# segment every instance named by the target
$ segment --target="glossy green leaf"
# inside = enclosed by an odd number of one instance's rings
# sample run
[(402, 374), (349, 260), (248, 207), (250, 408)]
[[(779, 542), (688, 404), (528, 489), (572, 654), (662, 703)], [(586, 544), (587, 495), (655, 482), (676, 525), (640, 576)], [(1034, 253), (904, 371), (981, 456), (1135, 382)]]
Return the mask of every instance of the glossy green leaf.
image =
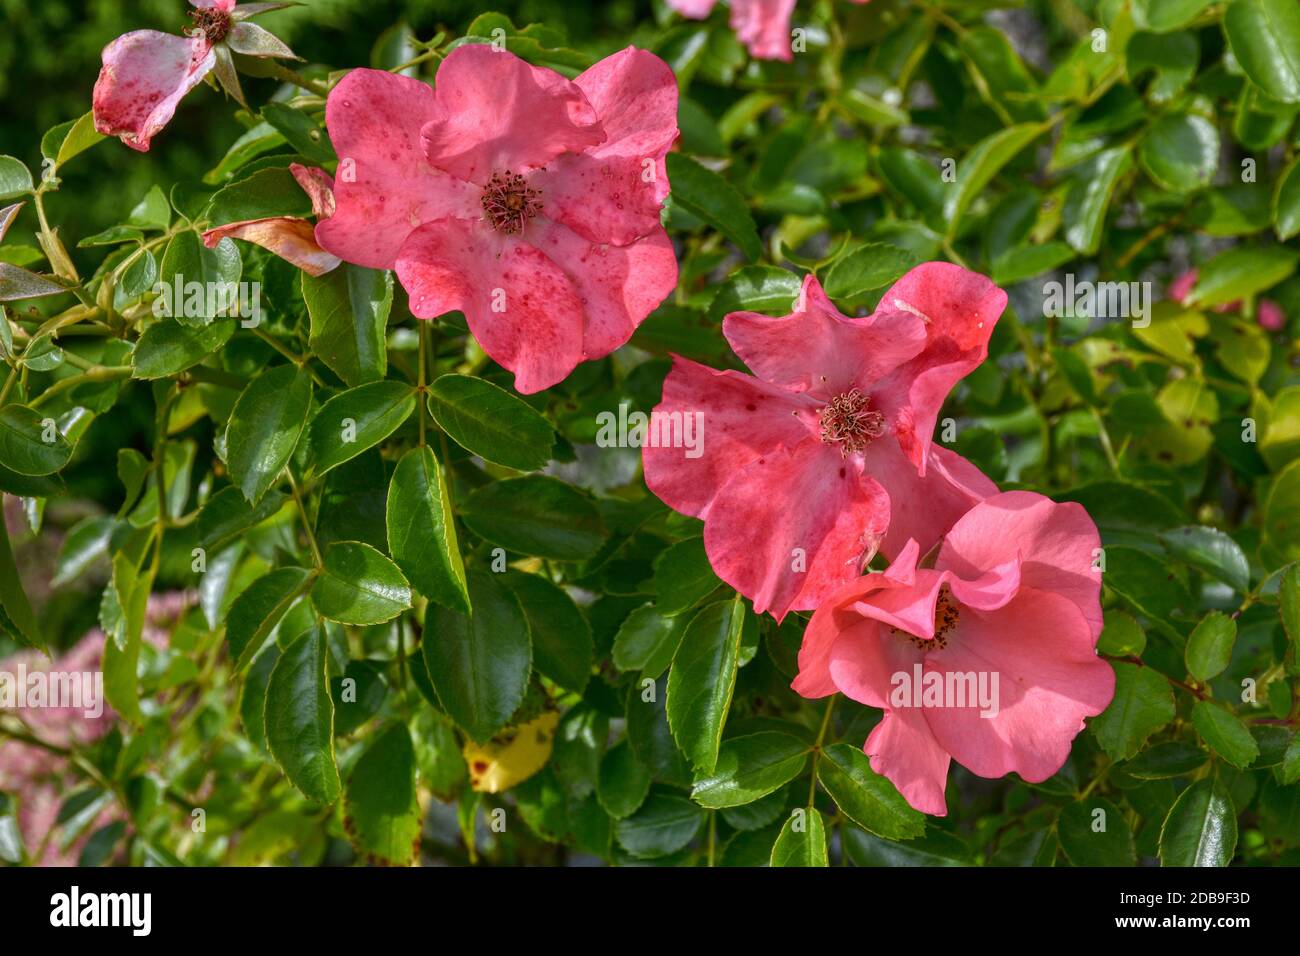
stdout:
[(872, 770), (869, 759), (860, 747), (843, 743), (826, 746), (818, 765), (818, 779), (846, 816), (863, 829), (887, 839), (903, 840), (922, 835), (925, 828), (924, 815), (913, 809), (889, 780)]
[(669, 673), (667, 693), (667, 716), (674, 738), (697, 771), (706, 774), (713, 773), (717, 761), (722, 733), (735, 687), (746, 606), (737, 598), (731, 601), (720, 601), (705, 608), (695, 616), (687, 627)]
[(266, 695), (265, 726), (269, 750), (293, 786), (314, 803), (331, 804), (338, 798), (341, 789), (334, 751), (333, 721), (334, 711), (326, 677), (326, 645), (323, 630), (313, 629), (303, 633), (284, 649), (271, 674)]
[(1259, 754), (1259, 746), (1242, 720), (1224, 708), (1208, 701), (1198, 701), (1193, 709), (1192, 721), (1198, 733), (1213, 752), (1235, 767), (1244, 768), (1252, 764)]
[(744, 805), (760, 799), (798, 776), (806, 766), (809, 750), (807, 743), (798, 737), (774, 731), (763, 731), (754, 734), (728, 739), (719, 748), (714, 769), (705, 776), (696, 779), (690, 796), (700, 805), (714, 809)]
[(407, 727), (399, 722), (391, 722), (373, 736), (353, 769), (344, 794), (344, 826), (358, 851), (369, 861), (408, 866), (415, 858), (420, 846), (421, 814), (416, 791), (416, 769), (414, 748)]
[(1102, 748), (1112, 760), (1124, 760), (1133, 756), (1151, 735), (1172, 721), (1175, 715), (1173, 694), (1166, 679), (1153, 669), (1115, 660), (1112, 664), (1116, 674), (1115, 694), (1110, 704), (1103, 713), (1088, 722)]
[(276, 482), (295, 449), (305, 425), (311, 401), (311, 380), (308, 372), (293, 365), (281, 365), (261, 374), (245, 388), (234, 405), (226, 432), (226, 460), (232, 480), (250, 502), (257, 503)]
[(1180, 794), (1164, 820), (1159, 839), (1159, 855), (1162, 866), (1177, 867), (1208, 866), (1227, 866), (1235, 853), (1238, 836), (1236, 814), (1231, 795), (1218, 777), (1195, 782)]
[(795, 811), (785, 823), (773, 847), (770, 863), (772, 867), (829, 867), (825, 827), (821, 814), (813, 808), (800, 808)]
[(593, 557), (604, 542), (605, 530), (599, 512), (589, 499), (571, 486), (549, 476), (532, 475), (498, 481), (477, 489), (461, 505), (459, 513), (466, 526), (477, 535), (510, 551), (563, 561), (576, 561)]
[(1223, 29), (1236, 60), (1251, 80), (1273, 99), (1289, 103), (1300, 102), (1300, 9), (1288, 0), (1232, 0), (1227, 5), (1223, 18)]
[(397, 381), (379, 381), (355, 387), (334, 396), (323, 404), (312, 420), (310, 430), (310, 444), (315, 457), (317, 474), (322, 475), (384, 440), (410, 417), (416, 406), (416, 392), (409, 386)]
[(305, 595), (313, 575), (304, 568), (286, 567), (275, 570), (253, 582), (232, 602), (226, 621), (226, 636), (235, 670), (242, 670), (262, 648), (271, 633), (295, 601)]
[(539, 470), (550, 460), (555, 436), (550, 423), (527, 404), (508, 392), (482, 379), (466, 375), (448, 374), (440, 377), (430, 385), (428, 403), (430, 413), (438, 424), (453, 440), (472, 453), (494, 463), (524, 471)]
[(427, 447), (413, 448), (403, 456), (395, 469), (388, 492), (386, 525), (389, 551), (400, 570), (420, 593), (441, 605), (466, 613), (470, 610), (464, 567), (459, 548), (448, 488), (443, 472), (435, 456)]
[(712, 227), (732, 241), (749, 260), (759, 259), (762, 251), (760, 239), (753, 219), (743, 198), (727, 180), (681, 153), (669, 153), (666, 161), (671, 190), (672, 207), (681, 209)]
[(315, 580), (311, 589), (311, 600), (318, 613), (327, 619), (341, 623), (362, 626), (379, 624), (390, 620), (411, 606), (412, 595), (409, 583), (393, 561), (371, 546), (361, 542), (343, 541), (330, 544), (325, 550), (321, 574)]
[(1219, 675), (1229, 666), (1237, 636), (1237, 625), (1235, 619), (1216, 611), (1208, 614), (1199, 622), (1189, 638), (1185, 650), (1185, 658), (1188, 670), (1197, 680), (1207, 681)]

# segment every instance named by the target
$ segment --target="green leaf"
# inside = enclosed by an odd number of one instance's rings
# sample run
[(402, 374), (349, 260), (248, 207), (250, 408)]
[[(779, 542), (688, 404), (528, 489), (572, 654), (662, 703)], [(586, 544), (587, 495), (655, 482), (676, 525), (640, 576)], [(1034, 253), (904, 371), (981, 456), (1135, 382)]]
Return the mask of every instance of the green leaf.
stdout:
[(826, 295), (835, 300), (851, 300), (891, 284), (920, 262), (918, 258), (908, 250), (882, 243), (869, 243), (859, 247), (835, 260), (826, 272), (824, 278), (824, 288)]
[(1234, 247), (1219, 254), (1198, 269), (1198, 281), (1185, 301), (1188, 306), (1207, 307), (1229, 303), (1252, 296), (1277, 284), (1295, 272), (1300, 253), (1281, 246), (1270, 245), (1259, 248)]
[(1185, 650), (1185, 660), (1189, 673), (1199, 681), (1207, 681), (1219, 675), (1229, 666), (1237, 635), (1237, 621), (1218, 611), (1212, 611), (1200, 621), (1189, 638)]
[(1122, 769), (1129, 776), (1144, 780), (1165, 779), (1187, 775), (1204, 766), (1208, 758), (1206, 752), (1195, 744), (1187, 741), (1172, 741), (1152, 746), (1124, 764)]
[(612, 649), (612, 659), (616, 668), (622, 671), (641, 670), (642, 676), (657, 679), (671, 663), (688, 622), (689, 616), (668, 617), (655, 605), (648, 604), (633, 610), (624, 620), (615, 636)]
[(622, 740), (607, 750), (601, 762), (596, 792), (599, 803), (612, 818), (619, 820), (628, 817), (640, 807), (648, 795), (652, 777), (650, 769), (642, 763), (627, 740)]
[(1041, 245), (1026, 245), (1016, 246), (1000, 254), (993, 263), (992, 279), (998, 284), (1008, 285), (1038, 276), (1056, 269), (1075, 258), (1075, 251), (1064, 242), (1052, 241)]
[(1293, 564), (1285, 572), (1280, 582), (1279, 589), (1280, 614), (1284, 629), (1294, 647), (1300, 652), (1300, 565)]
[(1300, 156), (1290, 162), (1279, 177), (1272, 198), (1272, 213), (1273, 221), (1278, 238), (1283, 241), (1300, 234), (1300, 175), (1296, 174), (1300, 166)]
[(1063, 237), (1074, 250), (1085, 256), (1095, 255), (1100, 247), (1104, 230), (1106, 212), (1118, 181), (1132, 166), (1131, 147), (1116, 147), (1101, 152), (1086, 163), (1071, 179), (1062, 211)]
[(1162, 867), (1227, 866), (1234, 855), (1238, 837), (1236, 815), (1231, 795), (1221, 780), (1216, 777), (1195, 782), (1180, 794), (1163, 822), (1159, 840), (1159, 856)]
[(60, 432), (54, 419), (25, 406), (12, 404), (0, 409), (0, 464), (17, 474), (37, 477), (52, 474), (63, 468), (72, 456), (73, 448)]
[(690, 609), (719, 586), (721, 582), (714, 572), (705, 550), (702, 537), (694, 537), (674, 544), (659, 555), (654, 562), (655, 586), (658, 597), (657, 604), (661, 614), (670, 617)]
[(409, 732), (404, 724), (394, 721), (387, 725), (372, 738), (353, 769), (344, 796), (344, 825), (357, 851), (372, 863), (380, 862), (397, 865), (410, 865), (416, 857), (420, 843), (421, 813), (417, 797), (415, 753)]
[(1046, 130), (1040, 123), (1026, 123), (1005, 128), (985, 138), (975, 145), (959, 163), (955, 185), (946, 192), (943, 213), (948, 225), (948, 236), (955, 235), (963, 215), (976, 196), (980, 194), (997, 173), (1024, 148)]
[(314, 628), (303, 633), (284, 649), (271, 674), (266, 695), (265, 724), (268, 748), (292, 785), (311, 801), (330, 805), (338, 798), (341, 787), (335, 760), (333, 726), (334, 711), (326, 676), (326, 644), (323, 630)]
[(41, 152), (46, 159), (54, 159), (56, 167), (61, 166), (82, 152), (106, 138), (95, 129), (93, 111), (88, 111), (76, 120), (60, 124), (47, 132), (41, 142)]
[(396, 564), (373, 547), (361, 542), (344, 541), (331, 543), (324, 552), (322, 572), (312, 585), (311, 597), (314, 607), (325, 619), (358, 626), (374, 625), (389, 621), (410, 607), (412, 596), (410, 586)]
[(680, 208), (720, 232), (734, 243), (749, 260), (756, 260), (762, 256), (762, 247), (756, 226), (744, 199), (727, 180), (680, 153), (669, 153), (666, 160), (671, 189), (671, 208)]
[(885, 839), (905, 840), (923, 835), (925, 828), (925, 816), (910, 806), (891, 781), (872, 770), (869, 759), (860, 747), (844, 743), (837, 743), (825, 748), (818, 764), (818, 778), (842, 812), (860, 827)]
[(493, 574), (471, 571), (468, 575), (468, 590), (473, 613), (468, 616), (454, 610), (429, 607), (421, 646), (431, 682), (447, 714), (475, 740), (483, 744), (505, 726), (524, 697), (531, 670), (532, 651), (527, 620), (514, 594)]
[(746, 608), (738, 596), (734, 600), (717, 602), (701, 610), (688, 625), (669, 672), (666, 709), (670, 728), (677, 743), (698, 772), (713, 774), (718, 756), (722, 733), (735, 687)]
[(581, 694), (590, 680), (595, 652), (591, 627), (566, 590), (537, 574), (527, 574), (511, 570), (506, 574), (506, 584), (515, 594), (527, 619), (533, 647), (534, 664), (538, 672), (566, 689)]
[(1135, 24), (1141, 29), (1159, 33), (1164, 33), (1182, 28), (1196, 18), (1214, 0), (1133, 0), (1132, 11)]
[(308, 415), (312, 397), (311, 377), (306, 370), (290, 364), (275, 367), (259, 375), (242, 392), (234, 405), (226, 431), (226, 461), (232, 481), (250, 502), (256, 504), (275, 483), (295, 450)]
[(34, 186), (31, 175), (27, 168), (20, 160), (8, 155), (0, 155), (0, 201), (11, 199), (30, 194), (33, 190)]
[(160, 186), (154, 185), (139, 203), (133, 208), (128, 217), (127, 224), (148, 230), (166, 230), (171, 223), (171, 209), (169, 201)]
[(1200, 115), (1172, 113), (1162, 116), (1150, 125), (1142, 141), (1139, 153), (1143, 167), (1160, 188), (1176, 193), (1187, 193), (1209, 185), (1217, 169), (1219, 160), (1219, 134), (1215, 125)]
[(772, 867), (829, 867), (825, 827), (821, 815), (815, 808), (798, 808), (785, 823), (773, 847), (770, 863)]
[(220, 189), (212, 196), (208, 206), (210, 225), (215, 227), (236, 222), (281, 217), (303, 218), (312, 215), (311, 200), (287, 167), (276, 166), (259, 170)]
[(41, 297), (58, 294), (68, 291), (64, 286), (6, 262), (0, 262), (0, 302), (14, 301)]
[(1250, 80), (1273, 99), (1288, 103), (1300, 102), (1300, 9), (1289, 0), (1231, 0), (1223, 15), (1223, 28), (1234, 56)]
[(665, 856), (681, 850), (695, 838), (704, 822), (705, 811), (687, 799), (663, 793), (652, 793), (635, 813), (624, 819), (618, 820), (615, 826), (615, 837), (620, 846), (634, 857), (645, 859)]
[[(9, 539), (8, 530), (2, 515), (0, 515), (0, 609), (10, 626), (0, 625), (0, 633), (11, 633), (14, 639), (42, 650), (46, 649), (46, 643), (22, 585)], [(0, 494), (0, 507), (4, 498)]]
[(147, 380), (171, 377), (199, 363), (225, 345), (232, 337), (238, 325), (235, 318), (219, 318), (207, 325), (195, 326), (184, 325), (172, 319), (165, 319), (149, 326), (140, 337), (132, 354), (133, 377)]
[(1103, 798), (1093, 796), (1065, 806), (1059, 816), (1058, 831), (1062, 848), (1073, 865), (1083, 867), (1109, 866), (1130, 867), (1136, 865), (1136, 854), (1132, 832), (1121, 809)]
[(239, 706), (241, 722), (248, 740), (262, 751), (268, 751), (265, 722), (267, 692), (271, 675), (281, 653), (279, 647), (273, 643), (260, 654), (256, 656), (244, 677), (241, 689)]
[(708, 318), (710, 322), (720, 323), (729, 312), (752, 311), (774, 316), (789, 315), (794, 309), (803, 284), (801, 278), (788, 270), (766, 265), (753, 265), (737, 270), (718, 286), (708, 308)]
[(1090, 726), (1102, 748), (1113, 761), (1126, 760), (1134, 755), (1151, 735), (1172, 721), (1175, 715), (1175, 706), (1172, 692), (1166, 679), (1153, 669), (1124, 662), (1112, 661), (1116, 676), (1115, 694), (1109, 707), (1100, 715), (1091, 719)]
[(1246, 768), (1259, 756), (1259, 746), (1242, 720), (1222, 707), (1208, 701), (1198, 701), (1193, 709), (1192, 722), (1201, 737), (1213, 752), (1235, 767)]
[(447, 435), (467, 450), (491, 462), (521, 471), (530, 471), (542, 468), (551, 459), (555, 436), (551, 424), (530, 406), (510, 393), (482, 379), (466, 375), (446, 374), (435, 380), (429, 388), (428, 407), (431, 415)]
[(393, 473), (387, 497), (386, 523), (389, 552), (402, 572), (422, 595), (442, 605), (467, 614), (470, 610), (464, 567), (457, 538), (448, 487), (441, 467), (429, 447), (416, 447), (402, 457)]
[(310, 442), (315, 458), (317, 475), (322, 475), (383, 441), (407, 420), (416, 407), (416, 392), (410, 386), (398, 381), (379, 381), (355, 387), (334, 396), (323, 404), (312, 420), (310, 428)]
[(751, 803), (773, 792), (802, 773), (807, 763), (809, 748), (808, 743), (796, 736), (774, 731), (762, 731), (757, 733), (728, 739), (719, 748), (714, 769), (694, 782), (691, 796), (700, 805), (715, 809), (740, 806)]
[(201, 546), (211, 553), (219, 551), (250, 528), (271, 517), (285, 504), (286, 496), (278, 492), (267, 493), (255, 507), (250, 505), (239, 490), (231, 485), (216, 491), (201, 508), (196, 524)]
[(594, 504), (582, 493), (565, 483), (549, 476), (531, 475), (494, 482), (479, 488), (466, 499), (460, 509), (460, 516), (469, 529), (490, 543), (525, 554), (565, 561), (578, 561), (593, 557), (604, 542), (606, 534), (602, 519)]
[(301, 277), (302, 293), (310, 319), (309, 348), (350, 387), (382, 380), (387, 372), (386, 329), (393, 298), (392, 272), (364, 268), (344, 262), (344, 265), (316, 278), (304, 272)]
[(242, 261), (238, 248), (230, 238), (222, 239), (214, 248), (208, 249), (195, 231), (186, 230), (176, 234), (168, 243), (159, 268), (159, 282), (163, 289), (161, 299), (154, 304), (154, 314), (174, 318), (183, 325), (198, 326), (208, 325), (223, 315), (231, 317), (236, 297), (231, 295), (242, 274)]
[(234, 670), (242, 670), (262, 648), (268, 637), (293, 604), (305, 593), (313, 575), (304, 568), (287, 567), (277, 569), (255, 580), (237, 596), (231, 605), (226, 620), (226, 634)]
[(332, 163), (338, 159), (327, 132), (315, 121), (301, 110), (291, 107), (284, 103), (273, 101), (264, 106), (261, 111), (263, 119), (282, 134), (292, 147), (314, 163)]

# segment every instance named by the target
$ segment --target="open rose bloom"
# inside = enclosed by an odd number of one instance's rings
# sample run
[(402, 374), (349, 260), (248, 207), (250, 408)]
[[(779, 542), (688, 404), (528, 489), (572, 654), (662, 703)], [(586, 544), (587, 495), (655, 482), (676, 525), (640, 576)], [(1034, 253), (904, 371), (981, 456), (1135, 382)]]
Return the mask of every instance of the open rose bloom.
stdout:
[(1085, 719), (1103, 712), (1114, 694), (1114, 671), (1094, 652), (1102, 627), (1099, 571), (1093, 569), (1099, 534), (1083, 507), (1016, 490), (994, 496), (972, 508), (946, 535), (931, 567), (918, 567), (919, 547), (911, 541), (886, 571), (866, 576), (839, 591), (816, 611), (805, 633), (794, 690), (813, 699), (838, 692), (886, 713), (864, 744), (874, 770), (889, 778), (913, 807), (928, 814), (945, 815), (945, 781), (952, 758), (980, 777), (994, 778), (1015, 772), (1029, 782), (1041, 782), (1060, 770)]
[(185, 37), (152, 30), (133, 31), (115, 39), (102, 52), (102, 68), (93, 93), (93, 112), (96, 130), (105, 135), (118, 136), (123, 143), (140, 152), (148, 152), (153, 137), (171, 120), (180, 101), (215, 69), (222, 85), (239, 97), (230, 51), (261, 57), (294, 57), (291, 50), (271, 34), (246, 19), (285, 5), (280, 3), (254, 3), (237, 6), (235, 0), (192, 0), (194, 27)]
[(1006, 295), (987, 278), (949, 263), (935, 262), (915, 267), (886, 292), (873, 316), (844, 317), (826, 297), (814, 276), (806, 277), (796, 312), (779, 319), (742, 311), (725, 317), (723, 334), (754, 375), (716, 370), (678, 357), (664, 383), (663, 400), (653, 413), (665, 422), (698, 415), (704, 452), (693, 459), (680, 448), (648, 445), (642, 451), (647, 486), (675, 510), (704, 520), (704, 543), (715, 573), (753, 601), (756, 613), (768, 610), (779, 620), (791, 609), (811, 609), (859, 575), (878, 549), (891, 558), (912, 538), (928, 549), (976, 502), (996, 492), (996, 486), (963, 457), (930, 442), (940, 408), (950, 389), (986, 357), (989, 337), (1006, 304)]
[(669, 189), (664, 158), (677, 135), (677, 87), (673, 72), (655, 55), (630, 47), (599, 62), (572, 81), (486, 45), (464, 45), (452, 51), (437, 69), (436, 90), (417, 80), (369, 69), (352, 70), (332, 91), (327, 102), (326, 123), (341, 161), (334, 188), (335, 213), (315, 227), (319, 246), (344, 260), (372, 268), (395, 269), (417, 318), (433, 318), (458, 309), (487, 355), (515, 374), (516, 389), (530, 394), (562, 381), (578, 363), (602, 357), (627, 342), (637, 325), (676, 287), (677, 265), (673, 247), (660, 222), (660, 206)]
[[(729, 22), (738, 39), (755, 59), (791, 61), (793, 47), (791, 31), (791, 22), (796, 0), (731, 0)], [(682, 16), (693, 19), (707, 18), (716, 4), (716, 0), (666, 0), (668, 6)], [(869, 0), (850, 0), (854, 3), (863, 4)]]

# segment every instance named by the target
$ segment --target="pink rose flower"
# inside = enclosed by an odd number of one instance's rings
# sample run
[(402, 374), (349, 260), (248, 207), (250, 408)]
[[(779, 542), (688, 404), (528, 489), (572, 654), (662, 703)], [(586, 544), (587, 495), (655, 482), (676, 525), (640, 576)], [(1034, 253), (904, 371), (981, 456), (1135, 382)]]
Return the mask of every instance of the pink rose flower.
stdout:
[(1261, 328), (1271, 332), (1281, 331), (1286, 326), (1286, 317), (1280, 305), (1273, 300), (1261, 299), (1258, 305), (1256, 319)]
[(117, 38), (103, 50), (101, 71), (93, 91), (93, 111), (96, 131), (119, 137), (127, 146), (142, 152), (148, 152), (152, 138), (170, 121), (180, 100), (215, 68), (223, 86), (239, 95), (230, 51), (253, 56), (294, 57), (290, 49), (265, 30), (245, 19), (287, 4), (260, 3), (236, 6), (235, 0), (189, 0), (196, 9), (190, 13), (196, 24), (184, 37), (151, 30), (134, 31)]
[[(792, 61), (791, 19), (796, 0), (730, 0), (730, 24), (738, 39), (755, 59)], [(717, 0), (666, 0), (667, 6), (683, 16), (692, 19), (707, 19)], [(870, 0), (850, 0), (858, 4), (864, 4)]]
[[(320, 276), (336, 268), (342, 260), (320, 248), (315, 238), (315, 226), (306, 219), (286, 216), (234, 222), (204, 231), (202, 239), (208, 248), (213, 248), (223, 239), (229, 237), (248, 241), (267, 249), (313, 276)], [(334, 213), (333, 179), (323, 170), (294, 163), (289, 168), (295, 179), (311, 199), (313, 213), (321, 222)]]
[(437, 70), (436, 91), (418, 80), (369, 69), (352, 70), (331, 92), (326, 107), (327, 127), (341, 159), (334, 190), (336, 213), (315, 229), (320, 246), (348, 262), (396, 271), (417, 317), (432, 318), (459, 309), (486, 354), (515, 374), (516, 389), (527, 394), (563, 381), (579, 362), (600, 358), (627, 342), (636, 327), (677, 285), (675, 250), (660, 223), (660, 206), (669, 189), (664, 158), (677, 135), (677, 86), (672, 70), (652, 53), (630, 47), (599, 62), (572, 81), (486, 45), (464, 45), (450, 52)]
[(1013, 491), (996, 495), (973, 507), (946, 535), (932, 569), (916, 567), (921, 548), (911, 541), (886, 572), (870, 574), (840, 591), (816, 611), (805, 633), (794, 690), (812, 699), (839, 692), (886, 713), (864, 744), (873, 769), (890, 779), (914, 808), (933, 815), (946, 814), (944, 787), (951, 758), (981, 777), (994, 778), (1015, 772), (1029, 782), (1041, 782), (1060, 770), (1086, 717), (1098, 715), (1111, 703), (1115, 672), (1094, 651), (1102, 626), (1099, 573), (1092, 568), (1100, 536), (1084, 509), (1075, 503), (1059, 504), (1031, 492)]
[(948, 391), (986, 357), (989, 337), (1006, 304), (1006, 294), (985, 277), (948, 263), (932, 262), (914, 268), (886, 292), (873, 316), (847, 318), (828, 300), (814, 275), (806, 277), (796, 311), (782, 319), (737, 312), (726, 316), (722, 332), (756, 377), (733, 371), (718, 371), (676, 356), (654, 416), (696, 416), (705, 441), (696, 458), (678, 448), (644, 446), (644, 472), (648, 487), (675, 510), (704, 520), (704, 545), (716, 574), (753, 601), (756, 613), (768, 610), (779, 620), (791, 609), (810, 609), (859, 575), (878, 549), (893, 557), (911, 537), (928, 549), (975, 502), (997, 492), (994, 484), (963, 457), (930, 443), (938, 413)]

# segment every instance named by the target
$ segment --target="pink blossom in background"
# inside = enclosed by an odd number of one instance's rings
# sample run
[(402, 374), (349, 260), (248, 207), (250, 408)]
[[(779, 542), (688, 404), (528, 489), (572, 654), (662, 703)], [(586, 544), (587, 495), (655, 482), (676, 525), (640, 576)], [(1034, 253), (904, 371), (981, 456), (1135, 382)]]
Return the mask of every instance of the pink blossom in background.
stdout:
[[(1028, 491), (1000, 493), (973, 507), (946, 535), (931, 569), (917, 566), (922, 549), (911, 541), (886, 571), (869, 575), (845, 587), (816, 611), (805, 633), (794, 690), (812, 699), (838, 692), (886, 713), (864, 744), (873, 769), (890, 779), (913, 807), (934, 816), (946, 814), (944, 792), (951, 759), (988, 779), (1014, 773), (1035, 784), (1058, 772), (1086, 718), (1107, 708), (1114, 694), (1114, 671), (1094, 651), (1102, 626), (1099, 572), (1092, 567), (1100, 541), (1095, 525), (1080, 504), (1056, 502)], [(917, 686), (916, 673), (944, 679), (969, 675), (997, 691), (991, 707), (942, 697), (936, 702), (896, 696), (902, 689)]]
[[(205, 231), (202, 237), (207, 248), (213, 248), (223, 239), (229, 237), (251, 242), (265, 248), (314, 276), (320, 276), (336, 268), (341, 260), (319, 246), (315, 238), (315, 226), (308, 220), (297, 217), (273, 217), (230, 223)], [(323, 170), (294, 163), (289, 167), (293, 176), (311, 199), (313, 215), (321, 222), (334, 213), (333, 179)]]
[[(1280, 305), (1271, 299), (1260, 299), (1257, 306), (1256, 320), (1260, 327), (1271, 332), (1281, 331), (1285, 327), (1286, 317)], [(1183, 272), (1170, 283), (1167, 289), (1167, 296), (1172, 301), (1183, 304), (1196, 284), (1199, 272), (1193, 268)], [(1212, 311), (1221, 314), (1240, 312), (1243, 306), (1241, 299), (1232, 302), (1220, 304), (1212, 307)]]
[[(730, 0), (730, 24), (738, 39), (755, 59), (792, 61), (791, 21), (796, 0)], [(692, 19), (707, 19), (717, 0), (665, 0), (667, 6), (683, 16)], [(849, 0), (857, 4), (865, 4), (870, 0)]]
[(334, 190), (336, 213), (315, 228), (318, 243), (344, 260), (372, 268), (395, 269), (417, 318), (433, 318), (459, 309), (485, 353), (515, 374), (515, 387), (524, 394), (538, 391), (562, 381), (581, 362), (600, 358), (627, 342), (637, 325), (676, 287), (676, 253), (660, 221), (660, 208), (669, 188), (664, 158), (676, 137), (677, 89), (673, 72), (655, 55), (630, 47), (602, 60), (572, 81), (487, 45), (464, 45), (452, 51), (439, 66), (435, 90), (414, 79), (374, 70), (354, 69), (332, 90), (326, 106), (327, 125), (341, 162)]
[(796, 311), (780, 319), (742, 311), (726, 316), (722, 332), (754, 375), (716, 370), (676, 356), (654, 415), (702, 415), (703, 454), (692, 459), (679, 447), (643, 447), (646, 486), (675, 510), (704, 520), (704, 545), (717, 575), (780, 620), (790, 609), (810, 609), (857, 576), (878, 549), (893, 557), (912, 538), (928, 549), (974, 503), (996, 492), (994, 484), (961, 456), (930, 443), (939, 410), (950, 389), (986, 357), (989, 337), (1005, 306), (1007, 296), (987, 278), (949, 263), (933, 262), (912, 269), (884, 294), (873, 316), (846, 318), (826, 297), (814, 275), (806, 277)]

